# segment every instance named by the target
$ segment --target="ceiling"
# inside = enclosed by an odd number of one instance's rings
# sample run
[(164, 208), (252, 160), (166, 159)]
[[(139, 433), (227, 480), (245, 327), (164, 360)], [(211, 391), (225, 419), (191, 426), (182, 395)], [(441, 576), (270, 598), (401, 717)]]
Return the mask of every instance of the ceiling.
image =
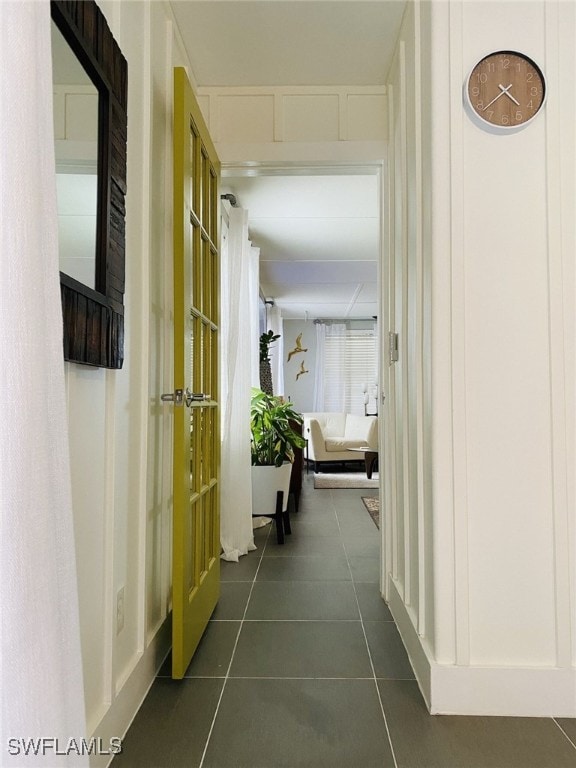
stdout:
[(285, 319), (346, 318), (366, 318), (377, 314), (377, 265), (380, 237), (378, 175), (340, 175), (295, 175), (222, 178), (222, 192), (233, 192), (240, 205), (249, 210), (249, 232), (253, 245), (260, 247), (260, 282), (265, 298), (273, 300)]
[(399, 0), (172, 0), (172, 6), (199, 86), (342, 85), (384, 85), (394, 50), (399, 28), (406, 3)]
[[(249, 232), (253, 245), (261, 249), (261, 287), (266, 299), (273, 299), (285, 319), (346, 318), (367, 318), (377, 314), (377, 269), (380, 247), (380, 222), (379, 177), (373, 169), (307, 169), (295, 172), (278, 170), (248, 176), (241, 170), (224, 170), (221, 191), (235, 194), (238, 204), (249, 211)], [(393, 0), (172, 0), (172, 6), (190, 61), (198, 86), (385, 85), (406, 2)]]

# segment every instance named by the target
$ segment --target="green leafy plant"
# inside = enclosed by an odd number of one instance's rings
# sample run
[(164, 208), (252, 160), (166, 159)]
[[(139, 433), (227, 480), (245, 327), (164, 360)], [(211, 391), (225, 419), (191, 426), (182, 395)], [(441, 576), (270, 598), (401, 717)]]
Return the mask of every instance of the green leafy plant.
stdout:
[(259, 341), (259, 359), (261, 363), (270, 361), (269, 352), (271, 344), (280, 338), (280, 334), (275, 334), (271, 329), (266, 332), (261, 334)]
[(275, 466), (280, 467), (285, 461), (294, 462), (294, 448), (304, 448), (305, 440), (292, 427), (290, 422), (302, 423), (302, 416), (294, 410), (292, 403), (283, 401), (278, 397), (266, 393), (253, 387), (251, 403), (251, 442), (252, 466)]

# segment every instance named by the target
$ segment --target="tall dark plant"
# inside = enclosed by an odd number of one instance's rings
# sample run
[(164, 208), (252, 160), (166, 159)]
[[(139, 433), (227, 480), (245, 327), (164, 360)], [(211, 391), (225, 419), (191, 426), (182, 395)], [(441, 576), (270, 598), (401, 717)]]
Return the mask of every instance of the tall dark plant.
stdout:
[(269, 330), (261, 334), (259, 341), (259, 359), (261, 363), (270, 361), (269, 352), (271, 344), (280, 338), (280, 334), (274, 334), (273, 330)]
[(253, 387), (251, 403), (251, 442), (252, 466), (281, 466), (285, 461), (294, 462), (294, 448), (303, 448), (305, 444), (305, 439), (293, 429), (290, 422), (302, 423), (302, 416), (294, 410), (292, 403), (282, 401), (279, 397), (268, 394)]
[(261, 334), (259, 341), (259, 358), (260, 362), (259, 379), (260, 386), (263, 391), (272, 396), (273, 394), (273, 385), (271, 365), (269, 353), (271, 344), (281, 337), (279, 334), (275, 334), (271, 329), (266, 332)]

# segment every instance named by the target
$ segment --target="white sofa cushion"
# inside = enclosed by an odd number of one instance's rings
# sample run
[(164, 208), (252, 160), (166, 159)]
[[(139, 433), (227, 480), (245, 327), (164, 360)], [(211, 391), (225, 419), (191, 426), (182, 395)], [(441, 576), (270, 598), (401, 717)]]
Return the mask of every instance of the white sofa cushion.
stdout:
[(369, 446), (376, 449), (378, 444), (377, 425), (377, 419), (373, 416), (360, 416), (347, 414), (345, 428), (344, 437), (346, 441), (354, 441), (359, 439), (363, 440), (362, 446), (350, 446), (355, 447)]
[(340, 438), (334, 438), (326, 437), (324, 441), (326, 452), (339, 452), (349, 450), (352, 448), (357, 448), (366, 447), (366, 441), (362, 439)]
[(312, 412), (303, 414), (304, 420), (304, 435), (308, 440), (308, 458), (316, 462), (323, 461), (343, 461), (357, 459), (359, 454), (348, 449), (368, 447), (374, 450), (378, 451), (378, 419), (374, 416), (359, 416), (343, 413)]
[(313, 418), (317, 420), (325, 437), (341, 437), (345, 435), (346, 414), (342, 413), (332, 413), (321, 413), (313, 414)]

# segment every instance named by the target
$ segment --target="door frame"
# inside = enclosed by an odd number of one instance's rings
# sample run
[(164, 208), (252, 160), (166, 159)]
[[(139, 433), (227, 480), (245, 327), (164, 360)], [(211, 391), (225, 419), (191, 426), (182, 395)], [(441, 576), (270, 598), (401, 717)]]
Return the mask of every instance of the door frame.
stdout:
[(391, 550), (390, 517), (387, 513), (391, 502), (388, 479), (389, 474), (388, 463), (390, 452), (389, 440), (390, 430), (388, 430), (390, 401), (388, 394), (389, 381), (388, 358), (388, 311), (387, 302), (389, 295), (389, 264), (390, 244), (388, 240), (389, 221), (390, 217), (388, 157), (386, 156), (376, 161), (358, 162), (270, 162), (260, 162), (256, 163), (222, 161), (221, 166), (221, 178), (224, 185), (227, 177), (248, 176), (252, 177), (314, 175), (374, 175), (378, 177), (378, 207), (380, 214), (380, 228), (378, 270), (379, 384), (379, 445), (384, 447), (384, 456), (380, 453), (380, 476), (385, 481), (379, 483), (379, 498), (381, 513), (380, 538), (380, 593), (385, 597), (387, 567), (392, 563)]

